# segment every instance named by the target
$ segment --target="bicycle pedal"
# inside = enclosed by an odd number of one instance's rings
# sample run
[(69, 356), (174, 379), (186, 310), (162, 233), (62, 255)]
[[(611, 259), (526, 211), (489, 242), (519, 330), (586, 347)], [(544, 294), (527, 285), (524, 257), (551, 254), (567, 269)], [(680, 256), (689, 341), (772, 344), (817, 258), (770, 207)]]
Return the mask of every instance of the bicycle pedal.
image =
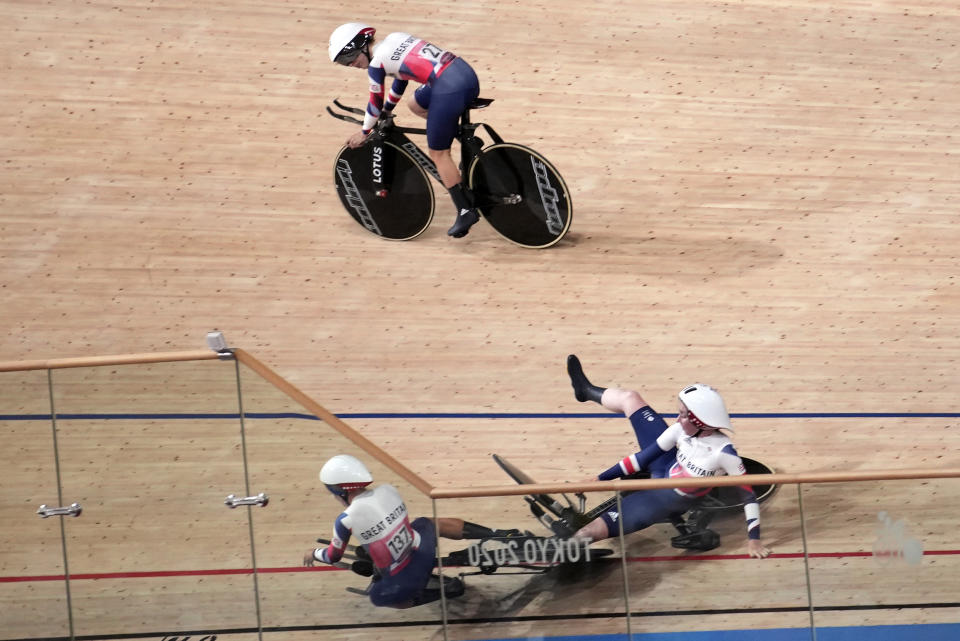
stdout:
[(563, 518), (554, 520), (550, 525), (550, 528), (556, 537), (563, 539), (569, 539), (575, 535), (579, 528), (575, 526)]

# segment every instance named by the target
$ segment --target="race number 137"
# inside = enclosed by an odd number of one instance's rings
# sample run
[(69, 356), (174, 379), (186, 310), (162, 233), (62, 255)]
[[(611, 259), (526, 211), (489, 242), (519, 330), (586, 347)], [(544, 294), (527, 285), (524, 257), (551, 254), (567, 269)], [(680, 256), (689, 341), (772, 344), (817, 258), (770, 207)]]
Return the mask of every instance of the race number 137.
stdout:
[(412, 538), (408, 529), (404, 528), (400, 528), (386, 543), (389, 549), (391, 554), (394, 559), (399, 559), (403, 554), (412, 544)]

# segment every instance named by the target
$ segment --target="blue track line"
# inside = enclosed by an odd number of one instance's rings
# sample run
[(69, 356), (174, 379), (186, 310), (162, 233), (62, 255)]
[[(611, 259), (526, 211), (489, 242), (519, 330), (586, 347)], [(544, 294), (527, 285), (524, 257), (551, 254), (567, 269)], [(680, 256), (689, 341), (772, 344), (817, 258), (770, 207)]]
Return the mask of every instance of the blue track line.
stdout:
[[(623, 419), (622, 415), (611, 413), (503, 413), (497, 412), (481, 413), (345, 413), (336, 415), (341, 419), (518, 419)], [(851, 413), (749, 413), (731, 414), (731, 418), (742, 419), (808, 419), (849, 418), (853, 419), (868, 418), (960, 418), (960, 412), (872, 413)], [(154, 420), (239, 419), (239, 413), (67, 413), (57, 414), (57, 420)], [(257, 420), (286, 419), (321, 420), (311, 414), (295, 412), (246, 412), (245, 418)], [(0, 414), (0, 421), (51, 421), (50, 414)], [(672, 419), (676, 414), (660, 414), (664, 419)]]

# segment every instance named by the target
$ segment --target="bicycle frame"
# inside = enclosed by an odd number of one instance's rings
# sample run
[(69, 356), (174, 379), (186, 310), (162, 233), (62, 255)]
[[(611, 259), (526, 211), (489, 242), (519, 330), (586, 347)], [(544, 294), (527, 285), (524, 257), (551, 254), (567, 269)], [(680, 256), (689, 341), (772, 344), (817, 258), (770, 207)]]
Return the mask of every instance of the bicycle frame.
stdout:
[[(544, 526), (558, 535), (569, 536), (617, 504), (617, 496), (607, 499), (587, 512), (585, 495), (578, 493), (579, 505), (575, 506), (565, 493), (560, 495), (565, 500), (566, 506), (553, 496), (545, 494), (528, 495), (524, 497), (534, 517)], [(732, 512), (743, 506), (742, 502), (724, 501), (712, 492), (702, 498), (684, 514), (676, 514), (669, 520), (683, 537), (697, 534), (706, 530), (711, 520), (718, 514)], [(522, 485), (536, 483), (531, 477), (504, 458), (494, 453), (493, 459), (513, 480)], [(762, 463), (746, 457), (742, 458), (749, 474), (772, 473), (771, 469)], [(763, 503), (777, 491), (777, 485), (756, 486), (758, 503)], [(727, 488), (715, 488), (713, 492), (722, 491)]]
[[(573, 216), (569, 191), (561, 175), (545, 157), (524, 145), (506, 142), (489, 124), (471, 122), (471, 111), (489, 105), (493, 100), (477, 99), (460, 115), (456, 137), (460, 144), (460, 175), (472, 198), (471, 204), (499, 235), (516, 244), (528, 248), (547, 248), (561, 240), (569, 228)], [(342, 147), (337, 157), (334, 177), (342, 204), (355, 221), (376, 235), (393, 240), (409, 240), (421, 234), (432, 221), (434, 197), (430, 176), (443, 185), (436, 166), (429, 153), (411, 139), (410, 135), (425, 135), (427, 129), (397, 126), (392, 113), (382, 116), (363, 148)], [(335, 118), (359, 125), (365, 110), (346, 106), (334, 99), (335, 112), (329, 105), (326, 111)], [(401, 176), (408, 200), (393, 200), (393, 175)], [(363, 196), (352, 177), (364, 175)], [(481, 127), (489, 144), (476, 135)]]
[[(380, 119), (366, 144), (380, 140), (388, 140), (408, 153), (425, 171), (443, 185), (434, 161), (406, 134), (426, 135), (426, 129), (400, 126), (394, 123), (395, 115), (391, 114)], [(504, 139), (487, 123), (473, 123), (470, 118), (471, 109), (467, 109), (461, 116), (458, 132), (455, 138), (460, 144), (461, 172), (469, 168), (482, 149), (483, 143), (476, 135), (476, 129), (483, 127), (494, 144), (504, 143)], [(335, 112), (327, 105), (326, 110), (333, 117), (362, 126), (362, 120)], [(360, 115), (366, 113), (361, 109), (347, 106), (334, 99), (333, 103), (344, 111)], [(478, 109), (487, 106), (493, 100), (481, 100)]]

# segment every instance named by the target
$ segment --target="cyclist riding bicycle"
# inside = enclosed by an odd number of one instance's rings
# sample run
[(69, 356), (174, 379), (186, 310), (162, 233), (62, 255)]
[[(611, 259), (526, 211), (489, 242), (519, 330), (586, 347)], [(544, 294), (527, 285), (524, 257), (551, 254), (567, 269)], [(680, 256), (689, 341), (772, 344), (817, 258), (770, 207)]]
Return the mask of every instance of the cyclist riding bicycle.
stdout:
[[(455, 221), (447, 233), (454, 238), (462, 238), (479, 219), (479, 213), (474, 205), (472, 195), (463, 183), (461, 174), (451, 156), (451, 145), (458, 131), (460, 116), (479, 95), (479, 82), (473, 68), (460, 57), (429, 42), (403, 32), (390, 33), (371, 53), (375, 32), (374, 27), (361, 23), (348, 23), (335, 28), (329, 39), (330, 60), (345, 66), (367, 68), (370, 84), (370, 94), (362, 129), (348, 139), (347, 145), (355, 149), (364, 143), (381, 117), (390, 115), (403, 94), (410, 79), (420, 83), (409, 106), (413, 113), (426, 119), (427, 139), (430, 157), (435, 164), (443, 185), (449, 192), (458, 213)], [(394, 78), (390, 90), (386, 92), (385, 81), (388, 75)]]

